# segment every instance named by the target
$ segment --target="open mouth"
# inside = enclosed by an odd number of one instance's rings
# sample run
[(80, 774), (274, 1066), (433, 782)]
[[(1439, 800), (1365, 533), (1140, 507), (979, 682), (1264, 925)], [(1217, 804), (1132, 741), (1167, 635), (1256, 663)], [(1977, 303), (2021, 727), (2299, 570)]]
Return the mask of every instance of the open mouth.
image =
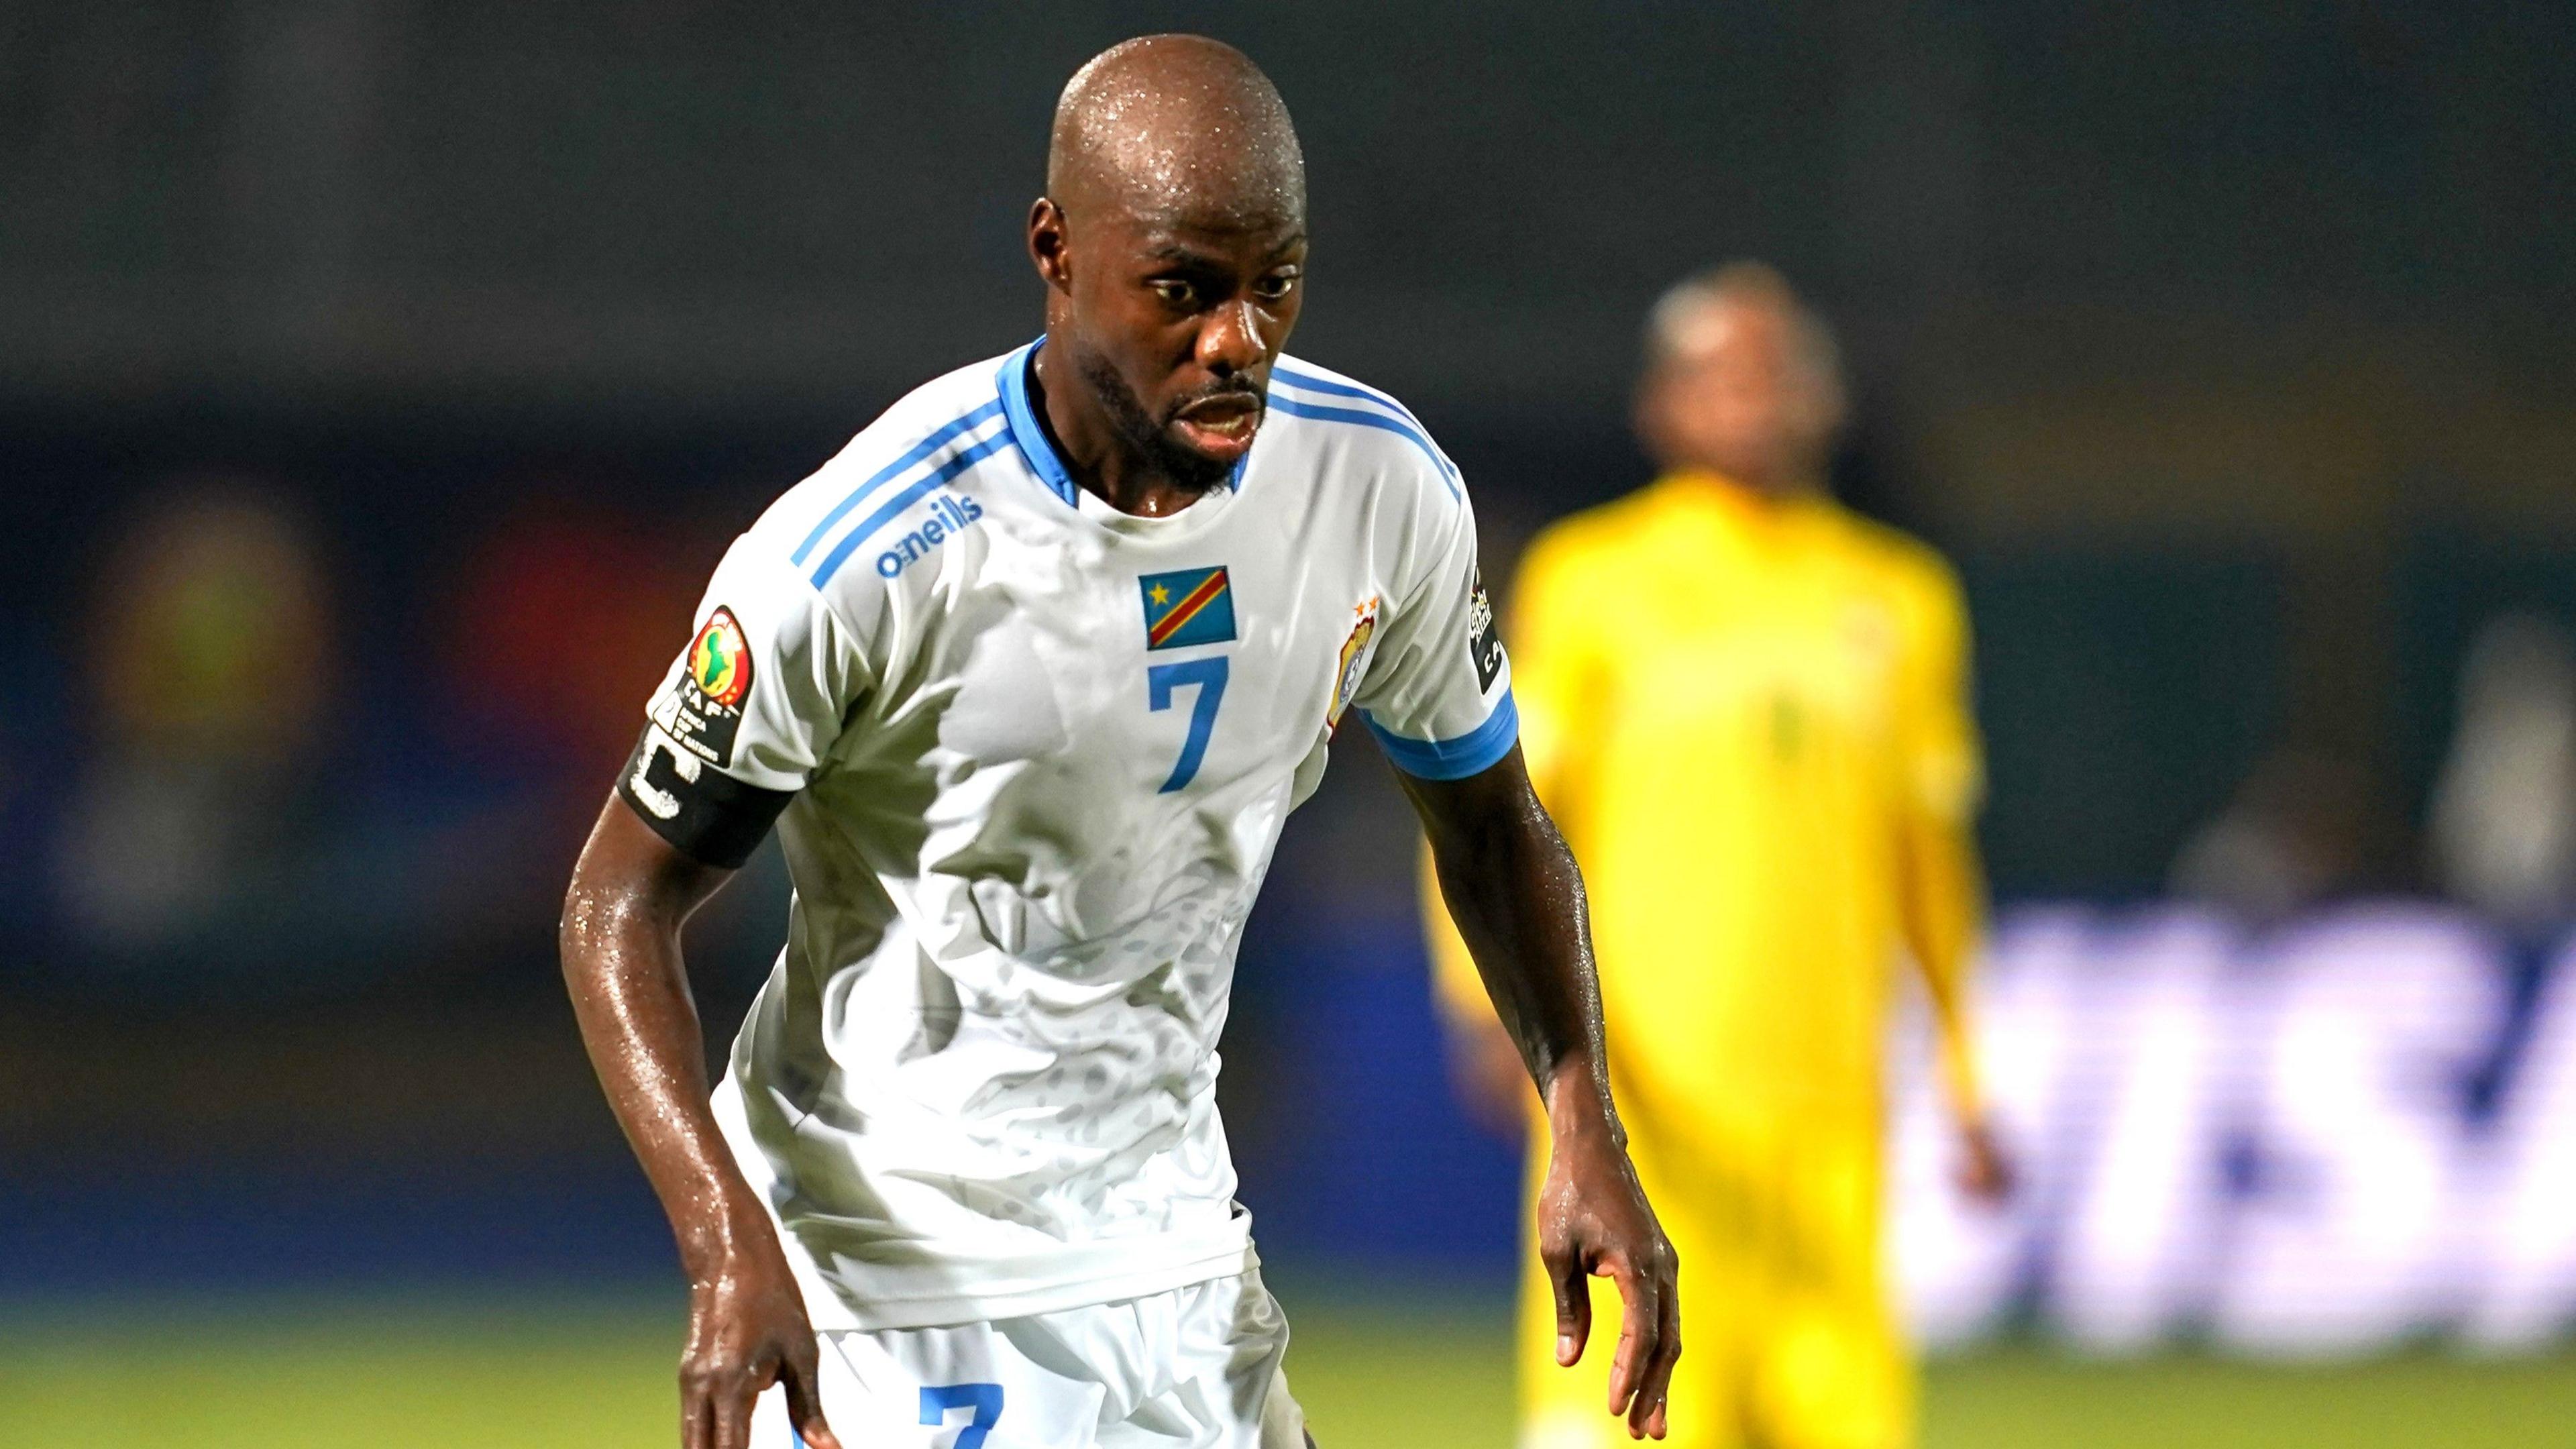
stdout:
[(1193, 448), (1208, 456), (1229, 462), (1242, 456), (1250, 446), (1262, 416), (1262, 399), (1255, 393), (1229, 393), (1201, 399), (1179, 410), (1174, 423)]

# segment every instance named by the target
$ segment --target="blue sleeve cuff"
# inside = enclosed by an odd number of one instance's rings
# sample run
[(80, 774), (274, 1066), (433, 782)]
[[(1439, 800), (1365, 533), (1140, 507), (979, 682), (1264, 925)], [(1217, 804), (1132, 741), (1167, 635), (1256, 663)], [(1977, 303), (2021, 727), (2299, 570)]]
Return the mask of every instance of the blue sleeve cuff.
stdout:
[(1364, 710), (1361, 715), (1387, 756), (1399, 769), (1419, 778), (1438, 780), (1459, 779), (1478, 774), (1500, 761), (1516, 745), (1518, 729), (1517, 708), (1508, 688), (1484, 723), (1467, 734), (1447, 740), (1417, 740), (1388, 731)]

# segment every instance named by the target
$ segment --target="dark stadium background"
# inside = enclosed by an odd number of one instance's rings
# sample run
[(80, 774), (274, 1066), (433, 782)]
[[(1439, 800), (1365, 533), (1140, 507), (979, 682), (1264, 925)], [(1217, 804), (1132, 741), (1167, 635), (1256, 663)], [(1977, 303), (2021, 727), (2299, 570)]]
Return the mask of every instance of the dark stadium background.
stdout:
[[(1642, 311), (1677, 276), (1732, 256), (1776, 261), (1839, 325), (1858, 400), (1840, 491), (1949, 551), (1969, 587), (1993, 786), (1983, 837), (1999, 899), (2152, 909), (2188, 842), (2282, 758), (2306, 762), (2344, 847), (2324, 897), (2432, 898), (2424, 835), (2468, 642), (2500, 611), (2576, 620), (2576, 9), (2536, 4), (2178, 3), (2143, 8), (1857, 0), (1804, 6), (952, 5), (0, 3), (0, 803), (0, 1320), (0, 1385), (33, 1394), (71, 1323), (104, 1353), (177, 1352), (334, 1318), (613, 1302), (606, 1373), (650, 1409), (676, 1322), (668, 1241), (588, 1077), (553, 968), (553, 912), (572, 853), (726, 539), (906, 387), (1034, 334), (1040, 298), (1019, 246), (1055, 88), (1102, 44), (1155, 28), (1203, 29), (1243, 46), (1278, 79), (1308, 149), (1316, 259), (1296, 351), (1403, 396), (1468, 472), (1494, 581), (1539, 525), (1646, 481), (1625, 417)], [(1288, 836), (1242, 959), (1225, 1093), (1263, 1248), (1326, 1325), (1447, 1341), (1463, 1382), (1499, 1383), (1495, 1310), (1511, 1282), (1516, 1161), (1450, 1105), (1414, 934), (1410, 820), (1372, 748), (1351, 739)], [(1936, 1374), (1933, 1433), (2081, 1392), (2259, 1406), (2318, 1386), (2195, 1358), (2065, 1380), (2026, 1335)], [(770, 859), (718, 908), (693, 944), (718, 1045), (774, 949), (784, 882)], [(2571, 1405), (2576, 1373), (2549, 1356), (2507, 1368), (2401, 1360), (2410, 1395)], [(123, 841), (173, 812), (227, 846), (131, 864)], [(182, 1394), (167, 1420), (64, 1419), (142, 1434), (216, 1411)], [(2522, 965), (2498, 1040), (2546, 994)]]

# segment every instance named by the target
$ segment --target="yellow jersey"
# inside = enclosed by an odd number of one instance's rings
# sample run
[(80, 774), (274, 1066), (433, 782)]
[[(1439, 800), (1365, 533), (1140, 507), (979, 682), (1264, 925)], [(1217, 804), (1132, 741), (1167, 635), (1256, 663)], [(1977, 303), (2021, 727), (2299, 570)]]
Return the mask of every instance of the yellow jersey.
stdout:
[[(1900, 1443), (1912, 1402), (1884, 1299), (1877, 1244), (1882, 1062), (1898, 968), (1910, 957), (1929, 985), (1953, 1096), (1974, 1107), (1959, 986), (1982, 895), (1968, 831), (1981, 788), (1981, 754), (1968, 702), (1966, 613), (1954, 575), (1934, 551), (1822, 498), (1768, 499), (1712, 475), (1683, 473), (1551, 527), (1527, 551), (1510, 602), (1509, 640), (1528, 768), (1580, 865), (1588, 894), (1615, 1093), (1642, 1177), (1682, 1256), (1685, 1355), (1673, 1402), (1676, 1438), (1730, 1443), (1720, 1423), (1762, 1425), (1773, 1442)], [(1436, 904), (1429, 913), (1443, 1009), (1490, 1016), (1474, 967)], [(1534, 1413), (1560, 1395), (1583, 1424), (1616, 1430), (1571, 1384), (1524, 1394)], [(1532, 1376), (1592, 1379), (1551, 1370), (1546, 1322), (1527, 1326)], [(1800, 1321), (1810, 1342), (1773, 1363), (1763, 1345)], [(1524, 1315), (1545, 1316), (1544, 1286), (1533, 1283)]]

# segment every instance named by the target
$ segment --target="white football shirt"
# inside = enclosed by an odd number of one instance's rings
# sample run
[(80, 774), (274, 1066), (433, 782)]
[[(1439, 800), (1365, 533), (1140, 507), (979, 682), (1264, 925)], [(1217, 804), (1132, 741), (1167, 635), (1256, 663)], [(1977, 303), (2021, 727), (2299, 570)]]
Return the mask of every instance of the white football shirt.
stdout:
[(778, 825), (795, 892), (785, 948), (737, 1040), (717, 1109), (740, 1165), (774, 1208), (819, 1328), (885, 1329), (998, 1319), (1138, 1296), (1247, 1270), (1255, 1261), (1213, 1092), (1237, 944), (1286, 816), (1317, 787), (1336, 721), (1354, 707), (1401, 769), (1436, 779), (1473, 775), (1504, 757), (1517, 735), (1507, 668), (1478, 579), (1473, 518), (1456, 470), (1407, 410), (1384, 394), (1293, 358), (1275, 365), (1262, 428), (1230, 482), (1170, 518), (1124, 515), (1074, 484), (1030, 410), (1032, 345), (934, 380), (896, 404), (738, 538), (712, 579), (695, 638), (649, 706), (653, 725), (626, 794), (648, 817), (676, 818), (673, 777), (796, 792)]

